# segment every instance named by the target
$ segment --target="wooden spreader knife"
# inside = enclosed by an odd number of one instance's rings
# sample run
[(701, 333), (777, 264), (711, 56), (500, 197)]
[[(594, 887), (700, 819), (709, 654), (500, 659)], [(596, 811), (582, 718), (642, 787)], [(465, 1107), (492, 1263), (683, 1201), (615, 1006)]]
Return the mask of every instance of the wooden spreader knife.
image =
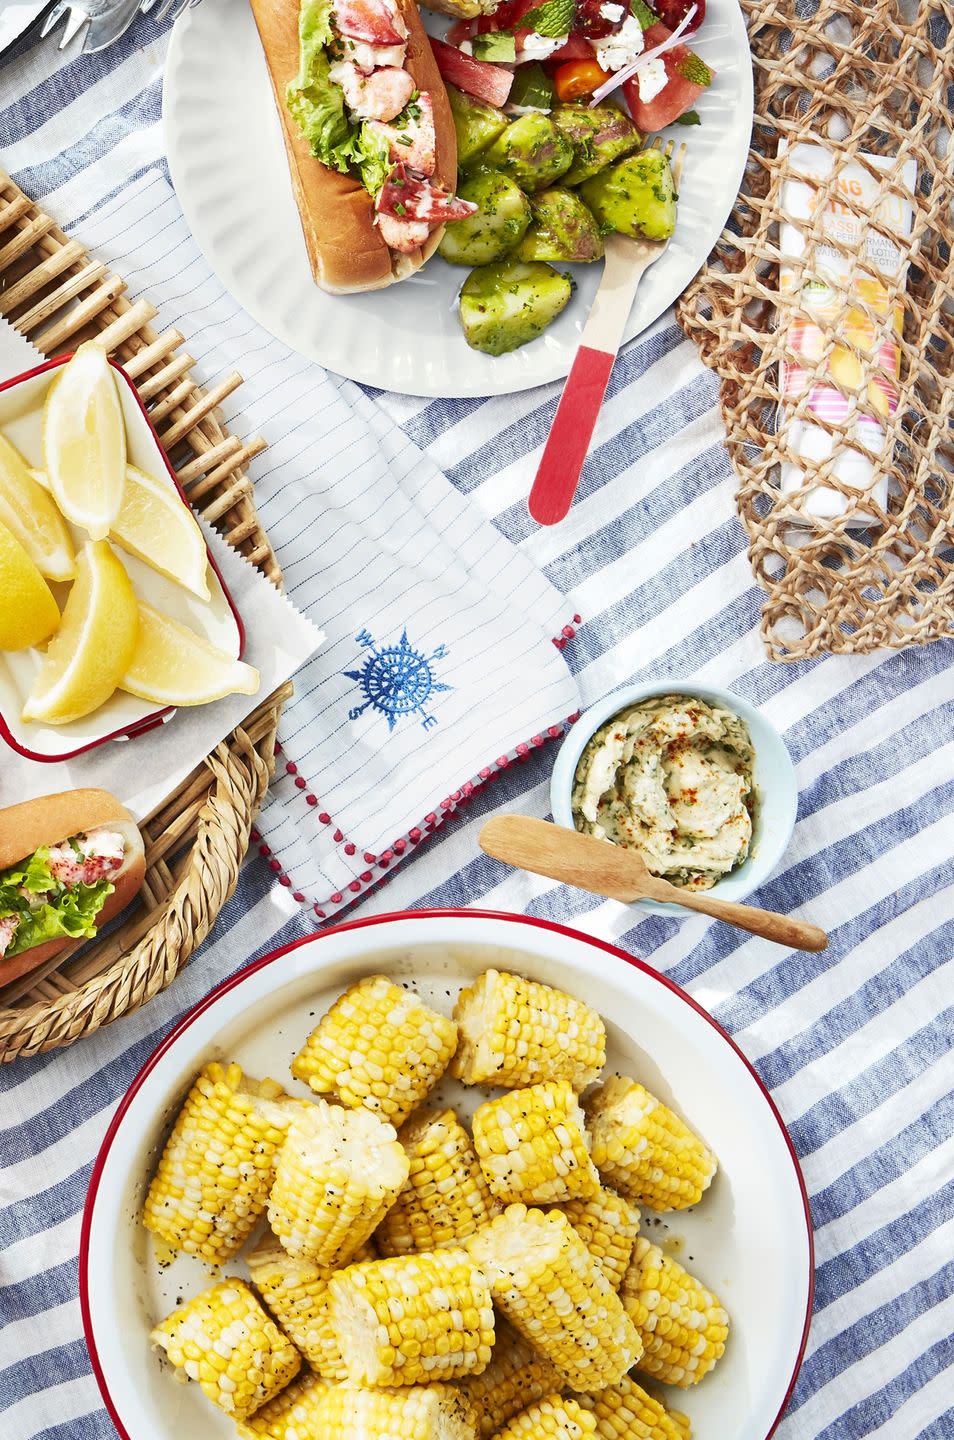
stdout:
[(794, 918), (719, 899), (707, 893), (687, 891), (651, 874), (638, 852), (536, 818), (514, 814), (496, 816), (484, 825), (478, 838), (484, 852), (513, 866), (628, 904), (642, 898), (674, 904), (703, 913), (787, 947), (816, 952), (826, 949), (829, 937), (818, 927)]

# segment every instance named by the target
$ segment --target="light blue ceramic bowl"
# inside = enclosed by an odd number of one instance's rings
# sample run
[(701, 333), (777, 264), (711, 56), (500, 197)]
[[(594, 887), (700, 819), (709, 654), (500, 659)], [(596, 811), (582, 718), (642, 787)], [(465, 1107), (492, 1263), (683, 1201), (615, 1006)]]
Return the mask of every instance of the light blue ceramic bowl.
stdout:
[[(756, 708), (740, 697), (720, 687), (689, 681), (664, 680), (619, 688), (583, 713), (568, 733), (557, 756), (551, 778), (551, 810), (555, 823), (574, 829), (571, 800), (575, 774), (581, 754), (594, 733), (615, 714), (650, 696), (685, 695), (718, 705), (742, 717), (748, 728), (755, 754), (754, 778), (756, 797), (752, 846), (745, 862), (705, 893), (730, 901), (739, 901), (758, 888), (776, 869), (790, 841), (796, 818), (798, 793), (793, 764), (780, 735)], [(642, 900), (633, 903), (646, 911), (662, 915), (686, 916), (691, 913), (679, 905)]]

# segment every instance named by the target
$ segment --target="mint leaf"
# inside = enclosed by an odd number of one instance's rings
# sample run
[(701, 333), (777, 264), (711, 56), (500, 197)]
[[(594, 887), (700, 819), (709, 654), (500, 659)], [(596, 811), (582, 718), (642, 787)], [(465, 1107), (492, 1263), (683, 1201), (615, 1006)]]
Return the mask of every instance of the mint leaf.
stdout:
[(642, 30), (645, 31), (653, 25), (658, 22), (658, 18), (646, 3), (642, 0), (631, 0), (631, 10), (633, 15), (638, 20)]
[(675, 119), (674, 123), (686, 126), (694, 126), (702, 124), (698, 111), (690, 110)]
[(711, 84), (712, 78), (712, 73), (709, 68), (699, 56), (690, 51), (683, 57), (675, 62), (675, 70), (689, 83), (705, 88)]
[(515, 107), (532, 108), (549, 112), (553, 108), (555, 100), (554, 85), (539, 62), (521, 65), (516, 71), (509, 98), (510, 105)]
[(513, 34), (505, 31), (497, 31), (474, 36), (473, 49), (474, 58), (484, 61), (506, 63), (514, 63), (516, 59), (515, 41)]
[(543, 4), (535, 7), (522, 16), (515, 29), (530, 30), (546, 38), (556, 38), (568, 35), (572, 28), (576, 12), (576, 0), (546, 0)]

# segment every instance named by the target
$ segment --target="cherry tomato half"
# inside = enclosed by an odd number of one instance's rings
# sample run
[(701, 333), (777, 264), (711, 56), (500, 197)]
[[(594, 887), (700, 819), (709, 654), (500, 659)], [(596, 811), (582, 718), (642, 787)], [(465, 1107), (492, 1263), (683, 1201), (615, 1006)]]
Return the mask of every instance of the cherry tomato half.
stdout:
[(608, 77), (610, 72), (606, 71), (594, 59), (569, 62), (560, 66), (555, 70), (553, 78), (558, 98), (564, 102), (591, 95)]

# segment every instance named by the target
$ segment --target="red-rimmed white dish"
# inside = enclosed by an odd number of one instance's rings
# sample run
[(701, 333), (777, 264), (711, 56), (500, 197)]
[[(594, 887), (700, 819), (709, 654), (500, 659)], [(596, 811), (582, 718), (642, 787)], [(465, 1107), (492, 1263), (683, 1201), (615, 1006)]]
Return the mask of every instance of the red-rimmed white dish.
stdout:
[[(210, 1440), (235, 1434), (230, 1420), (213, 1410), (196, 1386), (176, 1384), (149, 1348), (148, 1330), (178, 1302), (208, 1285), (210, 1272), (189, 1256), (161, 1269), (138, 1215), (155, 1160), (180, 1101), (201, 1064), (213, 1058), (237, 1059), (251, 1074), (269, 1074), (295, 1089), (287, 1067), (306, 1035), (342, 989), (362, 976), (382, 971), (414, 987), (430, 1004), (449, 1014), (459, 989), (490, 964), (552, 983), (584, 998), (607, 1018), (608, 1068), (633, 1073), (687, 1118), (719, 1155), (721, 1171), (701, 1204), (692, 1211), (644, 1220), (644, 1230), (714, 1289), (730, 1312), (732, 1328), (725, 1358), (697, 1389), (672, 1394), (700, 1437), (765, 1440), (775, 1429), (794, 1384), (807, 1339), (813, 1291), (813, 1242), (807, 1198), (794, 1150), (777, 1110), (755, 1072), (729, 1037), (691, 998), (654, 970), (610, 945), (547, 921), (472, 911), (422, 911), (355, 921), (279, 949), (224, 982), (186, 1015), (146, 1062), (112, 1120), (94, 1167), (83, 1218), (79, 1270), (80, 1297), (88, 1352), (110, 1415), (123, 1440)], [(469, 1111), (485, 1094), (444, 1081), (434, 1098)], [(227, 1269), (243, 1273), (240, 1259)]]
[[(95, 713), (66, 725), (52, 726), (22, 721), (21, 710), (43, 656), (37, 649), (0, 653), (0, 738), (27, 759), (43, 762), (66, 760), (109, 741), (130, 739), (171, 718), (175, 712), (118, 692)], [(204, 603), (124, 550), (116, 549), (140, 599), (186, 625), (223, 650), (239, 659), (244, 649), (244, 632), (241, 619), (210, 552), (207, 578), (211, 599)], [(0, 431), (19, 449), (31, 466), (42, 468), (42, 413), (46, 393), (54, 372), (72, 358), (67, 353), (0, 385)], [(131, 379), (119, 365), (110, 360), (117, 382), (125, 420), (128, 462), (169, 485), (185, 506), (188, 502)], [(62, 610), (68, 590), (67, 585), (53, 585), (53, 591)], [(77, 549), (89, 538), (77, 528), (71, 527)]]

